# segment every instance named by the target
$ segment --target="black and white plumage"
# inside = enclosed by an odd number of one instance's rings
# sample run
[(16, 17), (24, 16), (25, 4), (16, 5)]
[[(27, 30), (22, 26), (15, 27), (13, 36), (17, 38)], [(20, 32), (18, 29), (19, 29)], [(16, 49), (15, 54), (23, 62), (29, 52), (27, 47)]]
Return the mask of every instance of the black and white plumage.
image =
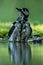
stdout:
[(14, 23), (9, 31), (8, 35), (9, 39), (12, 33), (15, 28), (15, 26), (13, 26), (17, 23)]
[(17, 21), (13, 23), (13, 25), (10, 30), (8, 35), (9, 37), (8, 44), (8, 48), (11, 59), (12, 64), (14, 65), (14, 61), (16, 65), (28, 65), (29, 60), (31, 56), (31, 49), (29, 45), (28, 47), (27, 41), (31, 34), (30, 33), (30, 24), (29, 26), (27, 22), (26, 24), (27, 19), (22, 16), (19, 16), (17, 20), (15, 20)]

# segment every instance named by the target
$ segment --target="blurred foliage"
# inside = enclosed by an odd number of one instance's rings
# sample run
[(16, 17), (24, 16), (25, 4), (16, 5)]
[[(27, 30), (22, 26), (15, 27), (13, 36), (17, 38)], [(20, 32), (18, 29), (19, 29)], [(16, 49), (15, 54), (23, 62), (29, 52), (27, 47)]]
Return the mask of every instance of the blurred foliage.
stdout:
[[(12, 23), (10, 22), (8, 23), (0, 23), (0, 37), (3, 37), (8, 36), (8, 33), (11, 27)], [(42, 37), (43, 35), (43, 24), (41, 24), (35, 25), (31, 24), (32, 31), (32, 35), (37, 34), (41, 35)]]
[(33, 25), (34, 24), (31, 25), (32, 31), (32, 35), (37, 34), (41, 35), (42, 37), (43, 35), (43, 24)]
[(11, 26), (11, 23), (7, 24), (9, 23), (0, 23), (0, 37), (3, 37), (8, 36), (8, 33)]
[[(8, 35), (8, 32), (10, 28), (11, 23), (17, 19), (18, 16), (18, 11), (16, 10), (16, 7), (25, 7), (28, 8), (30, 12), (30, 17), (29, 17), (29, 21), (28, 22), (30, 22), (31, 25), (32, 25), (33, 34), (40, 34), (43, 35), (43, 28), (42, 28), (43, 27), (43, 25), (42, 25), (42, 27), (41, 27), (41, 24), (43, 24), (43, 0), (0, 0), (0, 36), (7, 36)], [(37, 25), (39, 26), (39, 28), (37, 28)], [(36, 25), (36, 26), (35, 25)], [(42, 29), (41, 29), (42, 28)]]

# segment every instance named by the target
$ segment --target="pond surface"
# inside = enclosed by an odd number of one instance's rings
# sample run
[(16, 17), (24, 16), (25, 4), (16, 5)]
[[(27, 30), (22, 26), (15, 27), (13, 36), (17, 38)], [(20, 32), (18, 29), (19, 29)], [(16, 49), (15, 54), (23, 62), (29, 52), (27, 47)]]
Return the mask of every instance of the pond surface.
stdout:
[[(43, 44), (41, 45), (37, 45), (30, 43), (31, 48), (31, 52), (32, 56), (31, 58), (30, 65), (43, 65)], [(8, 52), (8, 42), (7, 41), (5, 42), (0, 42), (0, 65), (11, 65), (10, 62), (10, 60)]]

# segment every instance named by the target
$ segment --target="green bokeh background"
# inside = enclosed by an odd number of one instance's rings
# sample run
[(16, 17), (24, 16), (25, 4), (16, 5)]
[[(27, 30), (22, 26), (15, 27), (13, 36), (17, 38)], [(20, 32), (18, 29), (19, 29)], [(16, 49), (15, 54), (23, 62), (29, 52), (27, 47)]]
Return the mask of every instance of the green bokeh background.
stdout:
[(29, 21), (32, 23), (36, 24), (40, 24), (38, 23), (42, 24), (43, 22), (43, 0), (0, 0), (0, 22), (11, 22), (15, 20), (16, 20), (16, 19), (18, 15), (18, 11), (17, 13), (16, 7), (25, 7), (29, 9), (30, 13)]
[[(0, 0), (0, 36), (4, 36), (4, 35), (7, 36), (9, 30), (10, 29), (11, 25), (12, 22), (14, 22), (17, 19), (19, 13), (18, 13), (18, 11), (16, 10), (16, 7), (19, 7), (19, 8), (25, 7), (29, 9), (30, 12), (30, 15), (28, 19), (28, 22), (30, 22), (33, 31), (32, 34), (40, 34), (41, 36), (43, 36), (43, 0)], [(36, 27), (34, 27), (36, 25)], [(38, 28), (36, 28), (38, 26)], [(39, 25), (39, 26), (38, 26)], [(42, 28), (42, 29), (41, 28)], [(6, 35), (5, 34), (6, 34)]]
[[(43, 0), (0, 0), (0, 37), (7, 36), (8, 36), (8, 33), (10, 29), (11, 25), (11, 23), (17, 19), (18, 15), (18, 10), (17, 12), (16, 7), (21, 7), (19, 8), (24, 7), (25, 7), (29, 9), (30, 13), (29, 20), (27, 21), (31, 23), (32, 31), (33, 36), (35, 34), (41, 34), (39, 35), (43, 36)], [(31, 47), (32, 58), (30, 62), (30, 65), (43, 65), (43, 42), (42, 45), (36, 45), (38, 44), (34, 45), (32, 42), (31, 44), (29, 43)], [(7, 40), (5, 44), (5, 42), (0, 42), (0, 65), (11, 65), (10, 62), (8, 51), (8, 43)]]

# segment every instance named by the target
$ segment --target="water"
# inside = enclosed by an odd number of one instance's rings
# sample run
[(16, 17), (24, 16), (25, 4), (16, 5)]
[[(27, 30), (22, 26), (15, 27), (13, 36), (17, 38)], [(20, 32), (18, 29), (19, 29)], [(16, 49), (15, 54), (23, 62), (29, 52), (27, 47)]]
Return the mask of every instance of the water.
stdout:
[[(31, 47), (31, 56), (32, 54), (31, 58), (30, 65), (43, 65), (43, 44), (39, 45), (40, 44), (35, 44), (29, 43)], [(0, 65), (11, 65), (9, 56), (8, 51), (8, 41), (0, 41)]]

